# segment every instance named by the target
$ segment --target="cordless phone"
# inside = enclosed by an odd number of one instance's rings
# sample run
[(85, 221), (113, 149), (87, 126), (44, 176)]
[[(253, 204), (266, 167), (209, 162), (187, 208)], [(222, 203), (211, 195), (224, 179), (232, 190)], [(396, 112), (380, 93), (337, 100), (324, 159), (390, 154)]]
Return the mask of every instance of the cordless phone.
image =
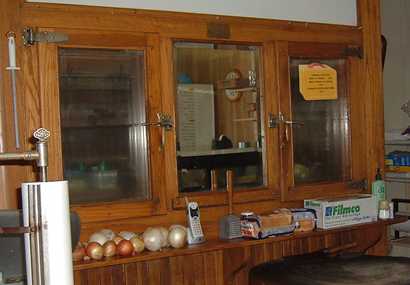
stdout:
[(195, 202), (187, 202), (187, 209), (188, 231), (188, 244), (196, 244), (204, 242), (205, 240), (200, 221), (200, 213), (198, 204)]

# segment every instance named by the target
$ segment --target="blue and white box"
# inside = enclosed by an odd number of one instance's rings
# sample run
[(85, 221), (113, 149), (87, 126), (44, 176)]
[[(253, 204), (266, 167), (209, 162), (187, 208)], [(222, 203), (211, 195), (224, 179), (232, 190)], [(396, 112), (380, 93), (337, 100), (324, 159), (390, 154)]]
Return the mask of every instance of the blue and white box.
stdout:
[(323, 229), (328, 229), (352, 225), (377, 221), (378, 213), (378, 208), (377, 199), (371, 195), (363, 194), (331, 198), (324, 198), (304, 200), (304, 208), (312, 209), (316, 211), (317, 219), (317, 227)]

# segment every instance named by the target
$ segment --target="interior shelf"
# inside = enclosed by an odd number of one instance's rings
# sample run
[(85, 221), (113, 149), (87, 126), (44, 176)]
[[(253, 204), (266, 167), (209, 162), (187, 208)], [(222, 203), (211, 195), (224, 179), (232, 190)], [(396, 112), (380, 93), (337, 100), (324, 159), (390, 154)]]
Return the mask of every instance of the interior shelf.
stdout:
[(410, 146), (410, 139), (408, 140), (389, 140), (385, 141), (385, 145), (399, 145)]
[(219, 155), (234, 154), (244, 153), (255, 152), (260, 152), (261, 150), (260, 148), (252, 147), (248, 147), (244, 148), (238, 148), (220, 149), (214, 150), (194, 151), (177, 151), (177, 156), (182, 157), (186, 157), (205, 156)]
[(385, 176), (385, 180), (389, 182), (408, 183), (410, 183), (410, 172), (386, 172)]

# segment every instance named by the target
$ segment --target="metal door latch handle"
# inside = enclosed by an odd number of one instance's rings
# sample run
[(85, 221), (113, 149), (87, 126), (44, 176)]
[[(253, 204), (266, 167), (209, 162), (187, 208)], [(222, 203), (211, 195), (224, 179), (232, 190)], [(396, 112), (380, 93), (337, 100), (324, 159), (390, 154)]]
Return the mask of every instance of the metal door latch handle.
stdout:
[(289, 126), (294, 126), (292, 125), (299, 126), (304, 126), (304, 122), (288, 120), (286, 120), (284, 115), (280, 112), (279, 111), (278, 115), (269, 114), (268, 124), (269, 128), (279, 128), (282, 123), (284, 127), (283, 130), (284, 134), (283, 135), (284, 140), (281, 143), (280, 147), (283, 148), (289, 140), (290, 139), (289, 130)]
[(296, 121), (292, 121), (286, 120), (284, 121), (283, 122), (283, 123), (289, 125), (293, 125), (304, 126), (304, 122)]
[(304, 124), (304, 122), (296, 121), (286, 120), (283, 114), (281, 113), (277, 114), (279, 115), (274, 115), (270, 113), (269, 115), (268, 124), (269, 128), (276, 128), (278, 127), (280, 123), (282, 123), (286, 125), (294, 125), (303, 126)]
[(135, 123), (135, 125), (140, 126), (149, 126), (158, 127), (162, 128), (161, 141), (161, 149), (163, 149), (165, 145), (165, 140), (166, 136), (165, 132), (168, 131), (172, 130), (174, 126), (171, 115), (170, 115), (163, 113), (157, 113), (157, 117), (158, 121), (156, 122), (151, 122)]

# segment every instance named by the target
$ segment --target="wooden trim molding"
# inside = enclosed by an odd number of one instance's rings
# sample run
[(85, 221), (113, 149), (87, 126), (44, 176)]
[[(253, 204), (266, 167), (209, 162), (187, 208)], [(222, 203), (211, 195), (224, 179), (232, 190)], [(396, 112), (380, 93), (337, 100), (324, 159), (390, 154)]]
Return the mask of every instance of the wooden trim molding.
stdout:
[(377, 168), (383, 169), (384, 163), (384, 119), (382, 67), (381, 52), (382, 48), (381, 41), (380, 10), (380, 0), (357, 0), (363, 37), (363, 49), (364, 53), (363, 70), (364, 77), (362, 91), (363, 96), (365, 99), (364, 109), (366, 126), (366, 133), (367, 173), (368, 180), (373, 181)]

